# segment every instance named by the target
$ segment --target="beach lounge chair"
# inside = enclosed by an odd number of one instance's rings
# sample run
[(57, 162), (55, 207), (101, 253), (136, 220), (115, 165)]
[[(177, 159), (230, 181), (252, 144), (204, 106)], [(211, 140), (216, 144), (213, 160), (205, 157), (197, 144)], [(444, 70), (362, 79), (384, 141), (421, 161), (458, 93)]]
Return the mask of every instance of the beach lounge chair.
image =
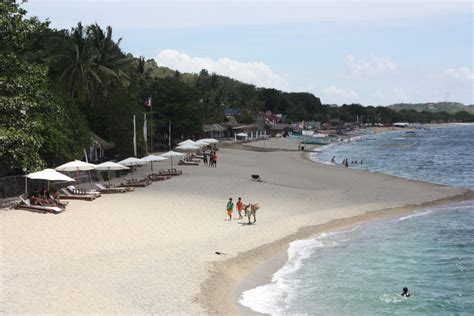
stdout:
[(154, 173), (147, 175), (147, 177), (148, 179), (154, 182), (156, 181), (160, 181), (167, 180), (173, 178), (170, 176), (161, 175)]
[(136, 180), (125, 179), (125, 182), (123, 182), (117, 187), (145, 187), (151, 184), (153, 182), (145, 177), (144, 179)]
[(67, 189), (63, 188), (61, 188), (60, 191), (61, 192), (60, 197), (62, 199), (84, 200), (88, 201), (92, 201), (96, 199), (96, 195), (77, 194), (73, 194), (68, 191)]
[(20, 203), (15, 206), (15, 209), (20, 209), (43, 213), (51, 213), (56, 214), (60, 213), (64, 211), (64, 209), (56, 206), (47, 206), (31, 205), (30, 201), (22, 195), (19, 196), (20, 200)]
[(196, 166), (200, 165), (199, 164), (199, 162), (195, 161), (189, 161), (181, 159), (178, 163), (180, 165)]
[(159, 175), (166, 176), (177, 176), (182, 175), (182, 170), (178, 170), (174, 168), (170, 169), (167, 170), (169, 171), (161, 170), (159, 171)]
[(124, 193), (129, 192), (134, 190), (134, 188), (119, 187), (113, 188), (108, 188), (99, 183), (95, 183), (95, 185), (99, 191), (100, 192), (105, 194), (118, 193)]
[(102, 194), (98, 191), (94, 190), (86, 191), (78, 190), (75, 186), (71, 185), (67, 186), (67, 189), (73, 194), (79, 195), (83, 194), (88, 195), (95, 195), (96, 197), (100, 197), (101, 195)]

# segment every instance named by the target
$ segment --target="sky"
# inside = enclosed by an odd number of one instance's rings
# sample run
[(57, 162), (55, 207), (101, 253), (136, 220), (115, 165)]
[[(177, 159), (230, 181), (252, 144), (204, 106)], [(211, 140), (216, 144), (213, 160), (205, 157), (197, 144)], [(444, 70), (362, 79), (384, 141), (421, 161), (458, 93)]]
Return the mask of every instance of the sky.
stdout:
[(161, 65), (184, 72), (198, 72), (204, 69), (261, 87), (274, 88), (286, 91), (312, 92), (326, 104), (359, 103), (365, 105), (387, 105), (397, 103), (408, 103), (448, 101), (474, 104), (473, 33), (474, 1), (387, 0), (283, 1), (255, 0), (214, 1), (106, 0), (30, 0), (23, 5), (30, 15), (38, 16), (41, 20), (50, 19), (52, 27), (70, 29), (80, 21), (84, 24), (97, 23), (102, 26), (112, 25), (115, 39), (122, 38), (121, 47), (125, 52), (154, 59)]

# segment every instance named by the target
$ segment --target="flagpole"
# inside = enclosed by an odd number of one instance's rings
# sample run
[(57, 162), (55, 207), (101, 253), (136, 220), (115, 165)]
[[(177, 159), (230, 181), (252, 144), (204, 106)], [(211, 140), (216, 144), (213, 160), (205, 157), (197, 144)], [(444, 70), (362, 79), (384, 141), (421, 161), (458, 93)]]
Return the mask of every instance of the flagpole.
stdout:
[(137, 155), (137, 151), (136, 140), (136, 128), (135, 115), (133, 115), (133, 141), (134, 157), (138, 156)]
[(169, 143), (168, 141), (169, 145), (169, 150), (171, 150), (171, 122), (169, 122)]
[(153, 154), (153, 135), (154, 131), (153, 126), (153, 114), (152, 101), (150, 96), (150, 101), (151, 119), (150, 126), (151, 130), (150, 141), (150, 153)]

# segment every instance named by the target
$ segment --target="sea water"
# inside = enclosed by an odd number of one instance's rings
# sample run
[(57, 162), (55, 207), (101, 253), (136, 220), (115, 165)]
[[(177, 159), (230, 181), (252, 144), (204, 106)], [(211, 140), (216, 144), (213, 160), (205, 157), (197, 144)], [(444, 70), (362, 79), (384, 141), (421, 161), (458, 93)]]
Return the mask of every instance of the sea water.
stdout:
[[(297, 240), (289, 245), (287, 263), (273, 275), (272, 282), (243, 292), (239, 302), (257, 312), (272, 314), (361, 315), (474, 315), (474, 201), (420, 210), (414, 214), (391, 220), (379, 221), (356, 226), (349, 230), (323, 234), (308, 240)], [(400, 131), (360, 137), (359, 140), (327, 147), (314, 155), (313, 159), (323, 162), (330, 162), (331, 158), (357, 160), (351, 167), (386, 173), (408, 178), (474, 189), (474, 124), (417, 131), (413, 134)], [(406, 285), (412, 297), (404, 298), (400, 295)]]

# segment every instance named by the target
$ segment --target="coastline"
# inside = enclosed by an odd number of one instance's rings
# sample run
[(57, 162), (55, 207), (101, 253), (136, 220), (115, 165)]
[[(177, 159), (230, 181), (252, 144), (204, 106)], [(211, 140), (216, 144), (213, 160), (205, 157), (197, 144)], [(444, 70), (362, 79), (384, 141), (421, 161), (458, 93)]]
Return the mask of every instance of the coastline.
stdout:
[(467, 190), (463, 194), (420, 204), (411, 205), (374, 211), (348, 218), (337, 219), (324, 224), (301, 227), (297, 232), (272, 243), (263, 245), (259, 247), (240, 254), (233, 258), (219, 262), (214, 262), (210, 269), (211, 275), (201, 287), (201, 292), (206, 294), (198, 296), (207, 312), (211, 314), (236, 314), (255, 315), (259, 314), (244, 306), (239, 303), (240, 295), (245, 291), (270, 282), (274, 273), (280, 269), (287, 260), (287, 250), (290, 243), (297, 240), (308, 239), (321, 234), (349, 229), (356, 225), (374, 221), (390, 219), (412, 214), (417, 210), (466, 201), (474, 199), (474, 191)]
[[(290, 241), (352, 225), (356, 222), (391, 216), (397, 212), (408, 212), (433, 203), (441, 203), (472, 197), (472, 191), (345, 168), (321, 165), (302, 158), (302, 153), (294, 150), (269, 152), (228, 147), (220, 147), (218, 168), (182, 166), (183, 175), (127, 194), (104, 196), (93, 202), (71, 201), (66, 212), (56, 216), (4, 209), (0, 211), (0, 226), (2, 234), (1, 287), (3, 311), (9, 313), (182, 313), (192, 314), (213, 313), (237, 313), (234, 289), (237, 283), (261, 263), (285, 250)], [(242, 196), (245, 202), (261, 202), (257, 225), (245, 225), (246, 220), (227, 222), (223, 208), (228, 198)], [(275, 145), (296, 147), (294, 141), (275, 138)], [(259, 174), (264, 182), (251, 181), (250, 174)], [(149, 173), (149, 166), (144, 166), (137, 173)], [(215, 251), (224, 252), (226, 256), (216, 256)]]

